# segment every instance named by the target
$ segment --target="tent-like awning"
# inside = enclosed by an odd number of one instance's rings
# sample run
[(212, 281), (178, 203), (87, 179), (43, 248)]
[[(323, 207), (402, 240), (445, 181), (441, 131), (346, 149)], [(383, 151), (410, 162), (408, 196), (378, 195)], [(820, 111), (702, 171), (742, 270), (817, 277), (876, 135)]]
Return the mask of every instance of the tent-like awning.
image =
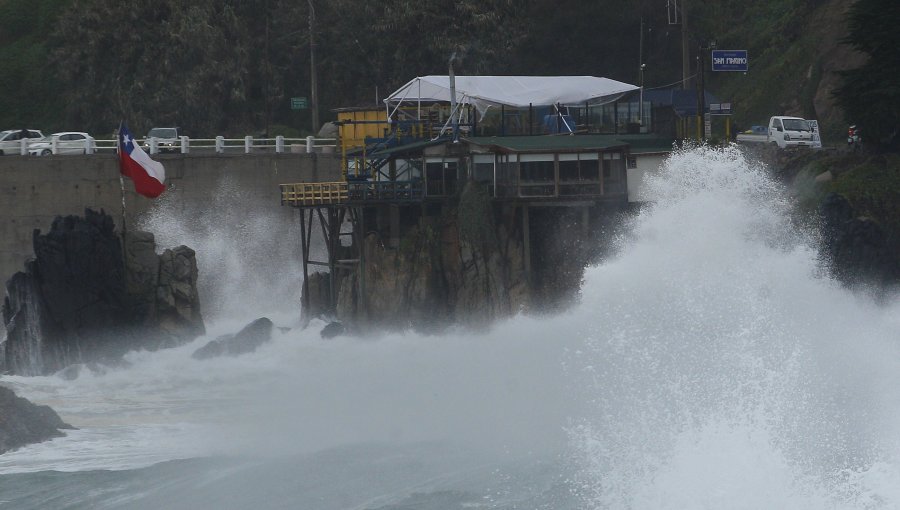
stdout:
[[(503, 105), (518, 108), (555, 105), (572, 106), (581, 106), (587, 103), (600, 104), (614, 101), (626, 93), (638, 89), (637, 86), (601, 77), (587, 76), (455, 76), (456, 98), (458, 103), (473, 105), (483, 115), (489, 107)], [(408, 102), (447, 102), (451, 101), (450, 78), (446, 75), (429, 75), (412, 79), (384, 100), (386, 104)]]

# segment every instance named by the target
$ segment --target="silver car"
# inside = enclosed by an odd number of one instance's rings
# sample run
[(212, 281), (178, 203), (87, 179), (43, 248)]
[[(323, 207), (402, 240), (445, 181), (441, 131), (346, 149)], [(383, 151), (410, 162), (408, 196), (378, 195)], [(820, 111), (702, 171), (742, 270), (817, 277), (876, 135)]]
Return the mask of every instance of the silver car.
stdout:
[(145, 151), (150, 152), (151, 143), (151, 139), (155, 139), (158, 152), (176, 152), (180, 151), (181, 144), (180, 135), (180, 128), (176, 127), (166, 127), (168, 128), (155, 127), (150, 130), (145, 137), (144, 144)]
[(16, 130), (7, 130), (0, 132), (0, 155), (17, 155), (21, 153), (21, 141), (23, 138), (30, 141), (32, 140), (36, 141), (44, 137), (41, 131), (33, 129), (20, 129)]

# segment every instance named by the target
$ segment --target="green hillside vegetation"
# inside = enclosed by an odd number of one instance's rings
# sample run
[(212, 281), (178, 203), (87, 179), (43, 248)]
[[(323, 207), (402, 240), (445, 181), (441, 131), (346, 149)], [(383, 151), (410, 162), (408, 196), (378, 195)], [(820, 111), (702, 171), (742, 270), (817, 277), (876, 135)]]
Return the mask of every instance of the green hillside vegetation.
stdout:
[[(263, 133), (279, 131), (310, 132), (310, 111), (290, 111), (289, 97), (310, 96), (309, 3), (283, 0), (138, 0), (125, 4), (96, 0), (0, 0), (0, 126), (87, 130), (93, 133), (109, 133), (124, 116), (138, 134), (154, 125), (180, 125), (190, 135)], [(315, 1), (317, 56), (321, 120), (329, 120), (331, 108), (371, 104), (416, 75), (446, 74), (450, 53), (457, 52), (459, 74), (496, 74), (597, 75), (638, 84), (640, 61), (646, 62), (645, 85), (651, 87), (677, 82), (681, 79), (681, 27), (669, 25), (664, 1), (656, 0), (451, 0)], [(819, 118), (834, 140), (847, 128), (829, 93), (837, 83), (835, 70), (858, 66), (851, 48), (838, 44), (846, 32), (845, 3), (835, 0), (722, 0), (718, 2), (687, 1), (693, 59), (700, 43), (715, 38), (722, 49), (748, 49), (751, 59), (749, 73), (706, 73), (708, 90), (735, 104), (735, 122), (743, 127), (763, 122), (771, 115), (787, 113)], [(643, 20), (644, 56), (638, 54)]]
[(49, 130), (63, 126), (64, 120), (61, 114), (63, 102), (62, 88), (57, 83), (55, 70), (48, 66), (47, 56), (52, 46), (47, 36), (54, 31), (59, 13), (70, 4), (72, 0), (1, 0), (0, 5), (0, 125), (0, 129), (17, 128), (29, 128)]

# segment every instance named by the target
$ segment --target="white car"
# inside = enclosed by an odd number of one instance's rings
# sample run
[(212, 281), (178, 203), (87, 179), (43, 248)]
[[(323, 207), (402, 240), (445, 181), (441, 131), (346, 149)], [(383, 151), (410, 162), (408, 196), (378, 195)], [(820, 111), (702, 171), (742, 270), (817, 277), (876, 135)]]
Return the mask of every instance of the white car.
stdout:
[(20, 129), (16, 130), (7, 130), (0, 132), (0, 155), (17, 155), (21, 153), (21, 139), (24, 138), (30, 141), (32, 140), (36, 141), (44, 137), (41, 131), (32, 129)]
[[(34, 155), (71, 154), (87, 154), (88, 142), (93, 151), (96, 151), (96, 144), (93, 139), (88, 133), (80, 132), (61, 132), (50, 135), (35, 143), (29, 145), (28, 150), (29, 154)], [(56, 147), (54, 152), (54, 139), (56, 139)]]

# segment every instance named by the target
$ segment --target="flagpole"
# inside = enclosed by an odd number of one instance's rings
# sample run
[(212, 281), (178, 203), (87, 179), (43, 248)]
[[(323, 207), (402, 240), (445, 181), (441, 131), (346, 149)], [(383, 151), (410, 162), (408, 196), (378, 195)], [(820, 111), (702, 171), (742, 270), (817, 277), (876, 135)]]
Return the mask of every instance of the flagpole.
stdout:
[(119, 162), (120, 169), (119, 173), (119, 177), (121, 196), (122, 209), (121, 213), (122, 217), (122, 226), (121, 230), (122, 234), (123, 266), (127, 263), (126, 239), (127, 227), (126, 202), (124, 181), (121, 169), (121, 149), (122, 151), (121, 135), (122, 127), (125, 121), (121, 121), (117, 134), (117, 155)]

